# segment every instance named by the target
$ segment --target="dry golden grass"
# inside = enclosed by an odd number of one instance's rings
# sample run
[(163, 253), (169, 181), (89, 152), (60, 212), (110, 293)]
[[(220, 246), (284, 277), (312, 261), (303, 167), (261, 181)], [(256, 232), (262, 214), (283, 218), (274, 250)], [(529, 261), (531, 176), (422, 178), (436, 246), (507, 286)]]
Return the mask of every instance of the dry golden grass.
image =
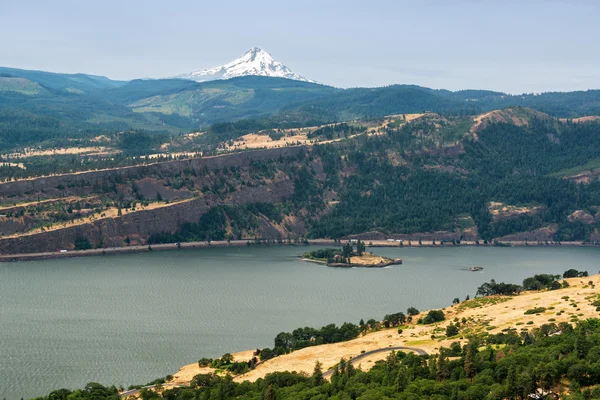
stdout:
[[(173, 381), (170, 383), (174, 386), (183, 385), (183, 384), (187, 385), (192, 379), (195, 375), (200, 374), (213, 373), (215, 369), (208, 367), (199, 367), (198, 363), (194, 363), (185, 366), (181, 368), (177, 373), (173, 375)], [(255, 350), (248, 350), (235, 353), (232, 353), (234, 360), (238, 362), (251, 360), (253, 358), (253, 354)]]
[(389, 259), (369, 253), (365, 252), (362, 256), (356, 256), (350, 257), (350, 263), (360, 265), (374, 265), (388, 262)]
[[(568, 322), (575, 316), (580, 319), (598, 317), (599, 314), (591, 303), (598, 298), (598, 291), (587, 283), (592, 282), (594, 286), (600, 284), (600, 274), (591, 277), (567, 279), (571, 287), (554, 291), (526, 292), (519, 296), (476, 299), (443, 309), (446, 315), (446, 321), (430, 325), (409, 325), (399, 335), (396, 328), (377, 331), (347, 342), (309, 347), (260, 363), (254, 370), (235, 378), (237, 382), (247, 380), (253, 381), (275, 371), (295, 371), (310, 374), (317, 360), (323, 364), (324, 370), (331, 368), (342, 358), (349, 359), (366, 351), (396, 346), (402, 346), (418, 348), (434, 354), (442, 346), (448, 347), (453, 341), (462, 341), (457, 338), (448, 338), (444, 336), (445, 327), (455, 320), (468, 322), (461, 324), (461, 335), (487, 332), (491, 334), (498, 333), (507, 328), (534, 328), (553, 321), (555, 323)], [(181, 369), (178, 382), (186, 385), (194, 374), (202, 372), (192, 364)], [(385, 358), (388, 352), (381, 352), (361, 361), (358, 366), (365, 370), (369, 369), (376, 361)], [(537, 307), (545, 307), (546, 311), (538, 315), (524, 315), (525, 311)], [(252, 351), (239, 353), (251, 355)], [(414, 322), (420, 317), (415, 315)], [(437, 327), (439, 332), (433, 332)], [(567, 300), (562, 298), (568, 296)], [(432, 334), (436, 336), (433, 340)]]
[[(56, 223), (50, 226), (42, 227), (31, 230), (30, 231), (3, 236), (3, 238), (15, 238), (38, 234), (44, 232), (54, 231), (71, 227), (83, 225), (104, 219), (118, 217), (118, 207), (110, 207), (98, 213), (89, 214), (82, 218), (61, 223)], [(167, 207), (193, 200), (192, 198), (182, 200), (169, 202), (170, 203), (158, 202), (150, 203), (146, 206), (138, 205), (137, 210), (128, 209), (130, 210), (121, 209), (122, 216), (133, 213)], [(36, 202), (34, 203), (24, 203), (27, 204), (39, 204)]]
[(24, 152), (8, 154), (13, 158), (17, 157), (22, 158), (26, 158), (40, 156), (65, 155), (77, 155), (100, 156), (115, 154), (121, 152), (118, 150), (110, 147), (100, 146), (96, 146), (92, 147), (72, 147), (40, 150), (38, 149), (25, 149)]
[(18, 203), (18, 202), (11, 204), (7, 204), (0, 206), (0, 211), (17, 207), (24, 207), (42, 205), (46, 203), (56, 202), (60, 202), (69, 203), (73, 201), (84, 200), (88, 200), (95, 199), (97, 196), (89, 197), (78, 197), (70, 196), (72, 197), (59, 198), (28, 202)]
[(227, 145), (227, 150), (243, 149), (274, 148), (300, 144), (308, 144), (312, 142), (306, 136), (308, 132), (301, 134), (297, 134), (288, 136), (284, 136), (278, 140), (274, 141), (266, 134), (251, 133), (243, 136), (234, 141), (232, 145)]

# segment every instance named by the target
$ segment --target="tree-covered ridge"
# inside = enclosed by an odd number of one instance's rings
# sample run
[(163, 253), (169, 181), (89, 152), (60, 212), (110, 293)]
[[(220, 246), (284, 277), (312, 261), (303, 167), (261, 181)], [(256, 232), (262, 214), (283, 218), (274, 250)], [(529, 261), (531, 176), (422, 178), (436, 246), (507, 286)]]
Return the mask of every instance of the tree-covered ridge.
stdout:
[[(553, 176), (554, 172), (586, 163), (596, 158), (600, 145), (599, 124), (559, 123), (555, 120), (530, 119), (527, 126), (518, 126), (508, 123), (492, 123), (473, 136), (461, 118), (445, 119), (438, 122), (424, 119), (396, 128), (388, 128), (385, 135), (365, 136), (334, 146), (317, 146), (314, 152), (328, 169), (339, 171), (352, 170), (353, 174), (328, 179), (338, 193), (340, 202), (331, 212), (315, 223), (312, 232), (315, 237), (335, 237), (362, 232), (379, 231), (389, 233), (406, 233), (456, 230), (465, 216), (472, 218), (481, 238), (490, 239), (558, 223), (557, 240), (585, 240), (598, 227), (597, 222), (587, 224), (568, 217), (576, 210), (588, 210), (592, 216), (600, 204), (600, 184), (596, 181), (583, 185)], [(489, 210), (490, 202), (502, 202), (510, 205), (535, 204), (539, 212), (493, 222)]]
[[(452, 234), (450, 241), (466, 240), (483, 242), (505, 237), (534, 243), (549, 241), (599, 241), (596, 229), (600, 228), (600, 184), (595, 178), (581, 185), (562, 173), (597, 160), (600, 139), (598, 122), (578, 123), (560, 121), (527, 109), (511, 108), (492, 114), (501, 116), (504, 123), (492, 118), (482, 125), (480, 119), (466, 116), (443, 116), (432, 113), (416, 116), (401, 115), (390, 118), (337, 124), (307, 129), (322, 138), (334, 137), (335, 143), (311, 145), (299, 159), (254, 162), (248, 170), (224, 169), (217, 180), (204, 188), (203, 173), (191, 176), (189, 171), (174, 172), (173, 176), (159, 177), (163, 184), (178, 190), (186, 187), (188, 195), (199, 196), (210, 192), (222, 197), (252, 182), (250, 186), (269, 182), (275, 175), (294, 184), (294, 194), (275, 206), (277, 213), (232, 207), (211, 211), (204, 219), (181, 227), (177, 232), (155, 232), (150, 243), (236, 238), (255, 231), (260, 215), (276, 222), (294, 215), (313, 238), (338, 238), (348, 235), (377, 231), (384, 235), (447, 232)], [(121, 153), (102, 159), (78, 160), (77, 156), (38, 158), (24, 170), (16, 167), (1, 167), (0, 172), (12, 178), (31, 175), (33, 166), (47, 173), (70, 171), (74, 167), (98, 168), (143, 163), (144, 159), (136, 156), (150, 150), (157, 142), (158, 136), (138, 131), (127, 131), (118, 135)], [(244, 121), (221, 125), (222, 132), (255, 129), (254, 121)], [(105, 196), (116, 183), (107, 182), (92, 193)], [(542, 240), (530, 235), (521, 240), (513, 234), (537, 230), (541, 232)], [(288, 239), (273, 233), (256, 233), (266, 239)], [(134, 188), (142, 177), (135, 177), (129, 185)], [(505, 213), (497, 212), (499, 208), (507, 208)]]
[[(572, 118), (582, 116), (600, 114), (600, 91), (594, 91), (513, 96), (489, 91), (457, 91), (435, 90), (412, 85), (395, 85), (378, 88), (337, 89), (328, 86), (284, 79), (251, 76), (201, 83), (176, 79), (113, 81), (104, 77), (82, 74), (57, 74), (0, 67), (0, 120), (12, 119), (12, 123), (0, 123), (0, 150), (39, 145), (55, 147), (68, 139), (88, 140), (99, 135), (110, 135), (131, 129), (143, 129), (153, 132), (166, 132), (174, 135), (185, 132), (204, 130), (214, 123), (233, 123), (243, 119), (258, 120), (262, 129), (301, 125), (308, 121), (323, 123), (378, 117), (401, 113), (419, 113), (430, 111), (451, 115), (473, 115), (509, 106), (531, 107), (558, 117)], [(220, 141), (239, 136), (240, 129), (233, 132), (220, 130)], [(47, 118), (59, 125), (49, 130)]]

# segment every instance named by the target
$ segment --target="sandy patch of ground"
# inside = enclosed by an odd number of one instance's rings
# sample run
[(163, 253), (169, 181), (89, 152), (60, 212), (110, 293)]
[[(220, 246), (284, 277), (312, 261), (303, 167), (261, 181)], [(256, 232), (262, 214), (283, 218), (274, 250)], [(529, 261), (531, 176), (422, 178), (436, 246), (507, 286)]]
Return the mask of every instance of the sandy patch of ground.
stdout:
[[(119, 217), (118, 213), (119, 209), (116, 207), (111, 207), (106, 209), (105, 209), (100, 213), (89, 214), (82, 218), (70, 221), (66, 221), (61, 223), (56, 223), (50, 226), (39, 228), (25, 232), (4, 236), (1, 238), (13, 238), (27, 236), (37, 234), (44, 232), (54, 231), (74, 226), (82, 225), (94, 222), (102, 219)], [(121, 209), (121, 214), (124, 215), (137, 212), (172, 206), (178, 204), (194, 200), (196, 198), (190, 198), (179, 201), (172, 201), (168, 203), (162, 202), (156, 202), (150, 203), (146, 206), (138, 204), (135, 210), (131, 209)], [(27, 204), (38, 204), (38, 202), (34, 202), (32, 203), (24, 203)]]
[(34, 206), (57, 202), (69, 203), (73, 201), (83, 200), (84, 201), (89, 201), (97, 198), (96, 196), (88, 197), (76, 197), (72, 196), (70, 197), (61, 198), (53, 199), (48, 199), (44, 200), (20, 203), (7, 204), (0, 206), (0, 211), (11, 209), (19, 207), (23, 207)]
[(48, 149), (42, 150), (29, 148), (24, 150), (24, 152), (12, 153), (7, 156), (15, 158), (17, 157), (22, 158), (41, 156), (64, 155), (78, 155), (101, 156), (119, 153), (120, 151), (110, 147), (100, 146), (96, 146), (92, 147), (73, 147), (53, 149)]
[(266, 134), (253, 133), (245, 135), (234, 141), (232, 145), (227, 145), (228, 150), (244, 149), (271, 148), (282, 147), (300, 144), (308, 144), (313, 142), (306, 137), (307, 133), (303, 134), (298, 134), (287, 136), (288, 135), (282, 137), (278, 140), (274, 141), (271, 137)]
[[(215, 369), (208, 367), (199, 367), (198, 363), (193, 363), (185, 366), (181, 368), (177, 373), (173, 375), (173, 379), (172, 384), (175, 385), (189, 384), (193, 377), (198, 374), (202, 374), (213, 373)], [(253, 358), (253, 354), (255, 350), (240, 351), (242, 352), (232, 353), (234, 361), (238, 362), (251, 360)]]
[(500, 202), (490, 202), (488, 206), (488, 210), (492, 216), (494, 221), (501, 220), (522, 215), (534, 214), (539, 211), (543, 207), (537, 206), (524, 206), (508, 205), (504, 203)]
[(364, 252), (362, 256), (358, 256), (350, 257), (350, 263), (360, 265), (371, 265), (382, 264), (390, 261), (389, 259), (369, 253)]
[[(245, 149), (270, 148), (283, 147), (291, 145), (305, 144), (325, 144), (342, 140), (345, 138), (339, 138), (330, 140), (320, 141), (316, 139), (309, 139), (307, 135), (311, 132), (324, 127), (337, 125), (340, 123), (334, 123), (317, 126), (285, 129), (278, 130), (278, 133), (283, 135), (279, 140), (273, 140), (266, 131), (247, 134), (226, 145), (227, 150)], [(402, 124), (419, 118), (426, 114), (400, 114), (383, 117), (383, 122), (376, 124), (370, 123), (367, 121), (363, 122), (357, 121), (348, 121), (347, 124), (357, 124), (367, 127), (369, 134), (380, 134), (380, 131), (386, 128), (391, 124), (401, 119)], [(351, 135), (349, 138), (354, 137), (358, 135)]]

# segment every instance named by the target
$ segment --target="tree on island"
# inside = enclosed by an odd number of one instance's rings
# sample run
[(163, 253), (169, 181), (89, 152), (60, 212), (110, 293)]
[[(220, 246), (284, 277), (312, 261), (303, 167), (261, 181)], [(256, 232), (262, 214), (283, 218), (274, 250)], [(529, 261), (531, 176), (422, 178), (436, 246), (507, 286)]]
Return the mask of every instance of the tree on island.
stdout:
[(353, 253), (353, 247), (351, 243), (349, 242), (348, 241), (342, 248), (342, 258), (344, 259), (348, 259)]
[(356, 252), (358, 256), (362, 256), (366, 249), (365, 243), (359, 240), (358, 240), (357, 244), (357, 248)]

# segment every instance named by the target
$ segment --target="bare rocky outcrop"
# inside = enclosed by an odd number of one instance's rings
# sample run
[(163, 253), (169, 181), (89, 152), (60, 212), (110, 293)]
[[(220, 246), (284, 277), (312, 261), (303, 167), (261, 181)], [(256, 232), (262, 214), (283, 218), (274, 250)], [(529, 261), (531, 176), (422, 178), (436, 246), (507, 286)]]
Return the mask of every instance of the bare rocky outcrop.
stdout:
[(527, 241), (534, 242), (539, 242), (552, 241), (556, 232), (557, 232), (558, 226), (556, 225), (550, 225), (545, 227), (537, 229), (532, 231), (516, 233), (497, 238), (495, 239), (500, 242), (523, 242)]
[(488, 205), (488, 210), (494, 222), (515, 218), (527, 215), (533, 215), (539, 212), (543, 209), (541, 206), (529, 205), (513, 205), (507, 204), (500, 202), (490, 202)]
[(549, 115), (529, 108), (519, 107), (510, 107), (500, 110), (495, 110), (478, 116), (474, 118), (474, 124), (471, 129), (471, 133), (478, 133), (482, 131), (491, 124), (496, 123), (508, 123), (517, 126), (529, 126), (532, 119), (551, 121), (553, 119)]
[(587, 212), (583, 210), (577, 210), (568, 216), (568, 220), (571, 222), (580, 222), (584, 224), (592, 224), (595, 222), (595, 218), (590, 214)]

